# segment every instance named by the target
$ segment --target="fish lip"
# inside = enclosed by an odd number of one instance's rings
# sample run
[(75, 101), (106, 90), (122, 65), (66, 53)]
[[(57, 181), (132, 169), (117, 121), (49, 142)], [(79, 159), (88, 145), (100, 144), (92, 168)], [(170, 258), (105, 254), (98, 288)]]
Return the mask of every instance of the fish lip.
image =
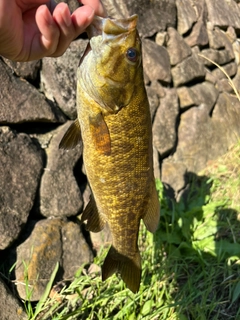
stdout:
[(122, 33), (127, 32), (131, 30), (136, 28), (137, 24), (138, 17), (136, 14), (129, 17), (130, 18), (122, 19), (115, 19), (105, 18), (103, 21), (103, 32), (109, 34), (113, 33), (111, 32), (118, 33)]
[(103, 41), (113, 37), (119, 36), (136, 28), (138, 19), (138, 16), (135, 14), (126, 19), (113, 19), (109, 17), (108, 18), (104, 18), (97, 16), (95, 16), (92, 22), (88, 28), (87, 29), (87, 33), (90, 40), (92, 37), (102, 35)]
[(88, 38), (90, 39), (95, 36), (101, 35), (102, 34), (103, 24), (103, 20), (106, 19), (98, 16), (94, 16), (94, 18), (91, 24), (87, 27), (86, 32), (87, 30)]
[[(88, 28), (87, 29), (87, 33), (90, 40), (90, 44), (92, 50), (93, 48), (91, 44), (92, 37), (93, 38), (97, 37), (101, 37), (101, 38), (100, 42), (105, 43), (112, 39), (121, 38), (126, 34), (130, 32), (135, 29), (136, 29), (138, 18), (139, 17), (135, 14), (126, 19), (113, 19), (109, 17), (108, 18), (104, 18), (97, 16), (95, 16), (92, 22)], [(95, 54), (100, 55), (101, 53), (101, 46), (95, 47), (97, 46), (94, 46), (94, 50)]]
[(112, 21), (123, 28), (127, 31), (132, 30), (130, 29), (135, 29), (137, 26), (138, 19), (138, 15), (136, 14), (133, 15), (126, 19), (111, 19)]

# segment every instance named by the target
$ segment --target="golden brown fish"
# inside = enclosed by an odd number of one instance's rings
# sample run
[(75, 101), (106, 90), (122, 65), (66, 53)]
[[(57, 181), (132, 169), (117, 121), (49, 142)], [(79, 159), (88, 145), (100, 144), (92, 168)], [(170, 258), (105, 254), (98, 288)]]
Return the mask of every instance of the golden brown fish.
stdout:
[(134, 15), (127, 19), (116, 20), (96, 17), (90, 29), (91, 38), (90, 42), (91, 50), (87, 50), (77, 71), (77, 98), (78, 118), (69, 129), (60, 144), (61, 148), (73, 147), (79, 142), (82, 135), (84, 164), (92, 192), (92, 197), (81, 217), (82, 221), (87, 221), (87, 229), (94, 232), (101, 231), (107, 221), (112, 235), (112, 245), (102, 267), (102, 280), (108, 279), (113, 273), (119, 272), (127, 287), (136, 293), (139, 289), (141, 274), (141, 259), (138, 246), (138, 235), (140, 222), (142, 218), (148, 230), (153, 232), (157, 229), (160, 213), (158, 195), (156, 190), (153, 172), (151, 120), (148, 101), (144, 85), (141, 57), (141, 42), (136, 28), (138, 16)]

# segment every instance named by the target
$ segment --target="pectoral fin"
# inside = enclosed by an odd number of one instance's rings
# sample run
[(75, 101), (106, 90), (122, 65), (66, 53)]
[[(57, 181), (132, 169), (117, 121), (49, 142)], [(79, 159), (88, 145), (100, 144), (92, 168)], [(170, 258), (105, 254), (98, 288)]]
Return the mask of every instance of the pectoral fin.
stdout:
[(64, 135), (59, 145), (59, 149), (63, 149), (68, 150), (75, 148), (78, 144), (82, 143), (81, 132), (80, 125), (78, 119), (76, 119), (70, 126)]
[(92, 138), (94, 142), (96, 148), (99, 152), (100, 153), (107, 156), (111, 154), (111, 143), (110, 134), (106, 123), (101, 113), (100, 113), (93, 117), (89, 117), (90, 129), (92, 134)]
[(106, 222), (98, 211), (94, 198), (91, 195), (89, 202), (86, 207), (81, 217), (81, 222), (83, 222), (87, 219), (86, 228), (88, 231), (97, 232), (101, 231), (104, 227)]
[(158, 194), (156, 189), (154, 179), (153, 182), (152, 188), (151, 197), (149, 201), (147, 213), (145, 215), (143, 219), (145, 225), (148, 231), (152, 232), (153, 233), (157, 230), (159, 222), (160, 214), (160, 204)]

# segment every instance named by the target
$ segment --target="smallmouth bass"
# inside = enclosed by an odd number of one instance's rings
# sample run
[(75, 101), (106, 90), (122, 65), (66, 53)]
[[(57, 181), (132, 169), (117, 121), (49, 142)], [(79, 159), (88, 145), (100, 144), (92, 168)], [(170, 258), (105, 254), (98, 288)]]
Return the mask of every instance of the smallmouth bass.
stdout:
[(83, 158), (88, 180), (92, 191), (92, 196), (81, 217), (81, 221), (87, 221), (86, 226), (88, 231), (99, 232), (108, 223), (112, 236), (112, 245), (102, 266), (102, 276), (103, 280), (118, 272), (129, 289), (135, 293), (139, 290), (141, 275), (141, 259), (138, 244), (138, 237), (140, 221), (142, 218), (147, 229), (154, 233), (158, 226), (160, 212), (158, 195), (156, 189), (153, 171), (152, 130), (149, 106), (143, 79), (143, 71), (141, 57), (141, 43), (137, 29), (137, 16), (134, 15), (127, 19), (95, 18), (89, 29), (90, 44), (81, 60), (77, 73), (77, 106), (78, 118), (69, 128), (60, 144), (60, 148), (70, 149), (82, 140), (83, 144)]

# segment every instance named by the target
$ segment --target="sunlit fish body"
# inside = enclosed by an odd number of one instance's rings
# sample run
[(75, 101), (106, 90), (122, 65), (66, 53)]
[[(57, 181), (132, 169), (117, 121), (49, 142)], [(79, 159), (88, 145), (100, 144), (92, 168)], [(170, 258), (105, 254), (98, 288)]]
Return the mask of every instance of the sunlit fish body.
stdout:
[(139, 222), (142, 218), (148, 230), (153, 232), (157, 229), (160, 213), (158, 195), (156, 190), (153, 172), (151, 120), (148, 101), (144, 85), (141, 55), (141, 42), (136, 28), (138, 16), (134, 15), (127, 19), (116, 20), (96, 17), (89, 29), (90, 41), (90, 46), (83, 57), (77, 72), (77, 104), (78, 118), (69, 129), (59, 146), (67, 149), (75, 146), (81, 137), (83, 144), (83, 156), (85, 168), (92, 192), (92, 196), (82, 216), (82, 221), (86, 221), (87, 230), (98, 232), (104, 228), (105, 223), (108, 223), (112, 236), (112, 245), (102, 267), (102, 280), (106, 279), (116, 272), (120, 274), (127, 287), (134, 292), (138, 292), (141, 278), (141, 259), (138, 246)]

